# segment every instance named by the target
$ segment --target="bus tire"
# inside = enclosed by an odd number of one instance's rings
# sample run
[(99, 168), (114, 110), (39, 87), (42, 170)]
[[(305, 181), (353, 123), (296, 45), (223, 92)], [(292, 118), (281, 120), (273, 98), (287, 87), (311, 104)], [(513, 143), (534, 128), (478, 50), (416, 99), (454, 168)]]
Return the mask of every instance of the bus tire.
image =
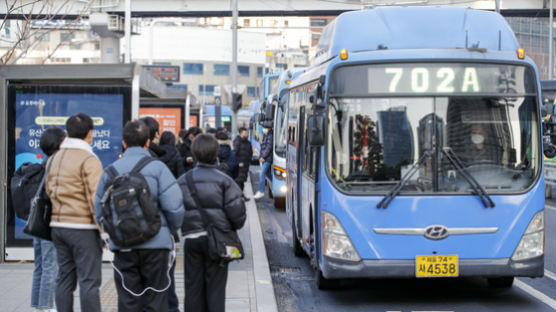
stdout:
[(488, 284), (490, 288), (503, 289), (511, 288), (513, 284), (514, 280), (514, 276), (506, 277), (487, 278)]
[(327, 290), (336, 288), (337, 284), (337, 281), (333, 280), (327, 279), (323, 276), (321, 270), (317, 268), (315, 271), (315, 279), (316, 285), (319, 290)]
[(292, 223), (291, 221), (292, 227), (292, 243), (294, 255), (296, 257), (300, 257), (304, 256), (304, 251), (302, 247), (296, 232), (295, 222), (293, 216), (292, 217)]
[(278, 209), (285, 209), (285, 197), (274, 197), (274, 207)]

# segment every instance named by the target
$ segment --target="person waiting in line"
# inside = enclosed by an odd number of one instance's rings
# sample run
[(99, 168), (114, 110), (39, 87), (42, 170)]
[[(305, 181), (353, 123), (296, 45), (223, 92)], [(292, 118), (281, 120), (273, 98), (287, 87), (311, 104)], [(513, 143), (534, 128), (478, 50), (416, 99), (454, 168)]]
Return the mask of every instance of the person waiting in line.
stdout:
[[(197, 162), (196, 167), (178, 179), (178, 183), (182, 191), (186, 211), (182, 231), (185, 239), (184, 248), (185, 296), (184, 311), (191, 312), (201, 311), (220, 312), (225, 311), (225, 293), (228, 271), (228, 265), (211, 259), (208, 254), (208, 244), (206, 228), (202, 221), (199, 209), (204, 209), (214, 225), (222, 229), (238, 230), (244, 225), (246, 218), (245, 205), (242, 199), (242, 192), (232, 178), (221, 172), (217, 169), (218, 143), (214, 136), (207, 134), (201, 134), (193, 140), (191, 148)], [(187, 184), (187, 175), (192, 177), (195, 186), (200, 207), (196, 206), (196, 201), (192, 196)]]
[(209, 127), (211, 128), (206, 129), (206, 133), (209, 134), (214, 135), (212, 136), (216, 135), (217, 131), (217, 129), (215, 128)]
[[(249, 168), (250, 164), (253, 153), (252, 146), (249, 140), (248, 135), (248, 131), (245, 127), (240, 127), (238, 136), (233, 140), (233, 151), (235, 152), (238, 162), (238, 173), (236, 179), (236, 181), (240, 187), (243, 192), (244, 184), (248, 178)], [(247, 202), (248, 199), (244, 194), (244, 198)]]
[(224, 172), (234, 179), (237, 175), (238, 163), (235, 153), (232, 151), (231, 144), (226, 128), (219, 128), (215, 136), (218, 141), (219, 145), (219, 151), (218, 155), (219, 165), (220, 170)]
[(190, 149), (191, 143), (196, 136), (202, 133), (201, 129), (197, 127), (191, 127), (187, 130), (184, 129), (180, 130), (180, 134), (181, 140), (177, 147), (184, 161), (184, 168), (186, 172), (195, 167), (195, 161)]
[[(114, 253), (114, 265), (119, 272), (115, 270), (114, 277), (118, 298), (118, 312), (140, 312), (169, 311), (168, 291), (160, 291), (148, 290), (141, 296), (136, 296), (130, 292), (140, 293), (148, 287), (160, 290), (172, 285), (168, 279), (169, 269), (169, 254), (173, 247), (172, 236), (181, 227), (185, 213), (183, 205), (182, 194), (171, 172), (162, 162), (154, 160), (139, 171), (144, 176), (149, 188), (155, 208), (161, 216), (161, 225), (157, 234), (150, 239), (137, 245), (122, 248), (111, 241), (110, 248)], [(149, 144), (149, 129), (141, 120), (127, 122), (122, 132), (124, 146), (126, 150), (122, 158), (111, 164), (119, 174), (130, 172), (142, 158), (151, 157), (148, 150)], [(109, 183), (109, 174), (105, 171), (100, 179), (94, 205), (96, 220), (102, 220), (103, 216), (102, 200), (106, 184)]]
[(149, 129), (149, 142), (150, 140), (149, 148), (149, 152), (153, 158), (158, 158), (164, 156), (165, 151), (159, 147), (160, 134), (160, 130), (158, 121), (152, 117), (146, 116), (141, 119)]
[[(51, 241), (35, 237), (33, 238), (34, 252), (34, 267), (31, 297), (31, 307), (37, 309), (34, 311), (55, 311), (54, 306), (54, 299), (56, 280), (58, 269), (55, 246)], [(60, 149), (60, 146), (67, 135), (63, 129), (56, 127), (52, 127), (45, 130), (40, 137), (40, 148), (47, 157), (43, 162), (44, 165), (50, 156)]]
[(185, 172), (183, 164), (183, 159), (176, 147), (176, 138), (172, 132), (168, 131), (164, 131), (160, 137), (159, 146), (161, 149), (165, 151), (164, 155), (158, 158), (160, 160), (167, 165), (170, 170), (176, 179), (180, 176)]
[[(179, 154), (175, 146), (175, 136), (170, 132), (166, 131), (160, 136), (159, 124), (153, 117), (148, 116), (141, 119), (145, 124), (149, 130), (149, 138), (151, 141), (149, 145), (149, 152), (151, 156), (160, 160), (164, 163), (176, 178), (183, 174), (185, 170), (183, 166), (183, 160)], [(168, 312), (175, 312), (179, 311), (179, 302), (175, 290), (175, 280), (174, 276), (175, 266), (175, 260), (170, 270), (171, 278), (171, 285), (168, 291)], [(175, 242), (179, 242), (179, 235), (174, 235)], [(149, 303), (144, 300), (142, 304), (146, 305)]]
[(66, 122), (67, 137), (60, 147), (60, 152), (51, 157), (46, 165), (50, 167), (45, 179), (46, 192), (52, 203), (52, 211), (50, 224), (52, 241), (56, 249), (59, 271), (56, 282), (55, 300), (57, 310), (61, 312), (73, 311), (74, 292), (79, 281), (81, 310), (85, 312), (101, 312), (99, 288), (101, 284), (102, 242), (93, 211), (94, 199), (100, 177), (103, 169), (100, 161), (91, 148), (91, 144), (93, 140), (93, 119), (84, 113), (80, 113), (70, 117)]
[(258, 199), (264, 197), (265, 186), (267, 178), (272, 179), (271, 170), (273, 158), (273, 132), (272, 127), (266, 126), (263, 129), (264, 136), (263, 137), (263, 141), (261, 145), (260, 159), (259, 160), (262, 165), (260, 175), (260, 179), (258, 189), (256, 193), (253, 198)]

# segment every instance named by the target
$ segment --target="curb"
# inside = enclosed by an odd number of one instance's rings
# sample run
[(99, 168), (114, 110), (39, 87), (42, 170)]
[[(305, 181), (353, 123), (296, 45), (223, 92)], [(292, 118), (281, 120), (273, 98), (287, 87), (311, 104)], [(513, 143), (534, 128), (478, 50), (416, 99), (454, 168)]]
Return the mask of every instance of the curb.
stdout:
[(271, 277), (268, 260), (263, 237), (261, 225), (255, 200), (253, 197), (253, 192), (250, 177), (245, 183), (245, 192), (248, 197), (252, 199), (246, 203), (246, 208), (249, 221), (250, 233), (252, 246), (253, 268), (255, 284), (256, 304), (256, 310), (259, 312), (277, 312), (278, 310)]

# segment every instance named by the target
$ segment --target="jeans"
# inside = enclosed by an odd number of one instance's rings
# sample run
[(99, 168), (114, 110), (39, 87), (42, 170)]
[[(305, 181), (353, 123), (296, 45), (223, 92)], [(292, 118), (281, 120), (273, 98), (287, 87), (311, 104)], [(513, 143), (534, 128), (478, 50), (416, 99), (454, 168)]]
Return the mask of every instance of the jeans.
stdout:
[(33, 238), (35, 265), (33, 276), (31, 299), (31, 307), (41, 309), (50, 309), (54, 307), (55, 280), (58, 273), (58, 267), (56, 257), (56, 250), (52, 242), (44, 239)]
[(73, 294), (77, 286), (77, 280), (79, 280), (79, 290), (81, 309), (82, 312), (100, 312), (101, 308), (99, 288), (101, 284), (102, 245), (103, 243), (97, 230), (73, 229), (53, 227), (51, 231), (53, 242), (56, 248), (59, 271), (58, 277), (56, 283), (56, 291), (55, 295), (56, 307), (58, 312), (66, 312), (73, 311)]
[(271, 167), (272, 163), (271, 162), (267, 162), (265, 161), (262, 166), (260, 174), (260, 178), (258, 191), (264, 193), (266, 180), (265, 177), (267, 177), (270, 179), (272, 178)]

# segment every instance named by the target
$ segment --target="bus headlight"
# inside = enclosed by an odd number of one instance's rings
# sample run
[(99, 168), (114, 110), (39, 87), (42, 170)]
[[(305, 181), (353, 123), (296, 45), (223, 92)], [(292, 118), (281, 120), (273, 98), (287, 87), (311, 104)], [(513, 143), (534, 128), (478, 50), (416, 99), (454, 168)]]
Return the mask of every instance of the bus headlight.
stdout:
[(277, 179), (281, 180), (285, 180), (286, 178), (286, 174), (285, 170), (281, 169), (283, 170), (276, 169), (279, 168), (275, 166), (274, 169), (274, 174)]
[(286, 194), (287, 192), (287, 186), (285, 185), (281, 185), (279, 189), (282, 194)]
[(515, 261), (523, 260), (543, 255), (544, 253), (544, 240), (545, 236), (544, 217), (544, 210), (539, 212), (533, 217), (519, 243), (511, 259)]
[(358, 254), (342, 226), (334, 215), (323, 210), (322, 215), (323, 237), (323, 254), (335, 258), (352, 261), (360, 261), (360, 258)]

